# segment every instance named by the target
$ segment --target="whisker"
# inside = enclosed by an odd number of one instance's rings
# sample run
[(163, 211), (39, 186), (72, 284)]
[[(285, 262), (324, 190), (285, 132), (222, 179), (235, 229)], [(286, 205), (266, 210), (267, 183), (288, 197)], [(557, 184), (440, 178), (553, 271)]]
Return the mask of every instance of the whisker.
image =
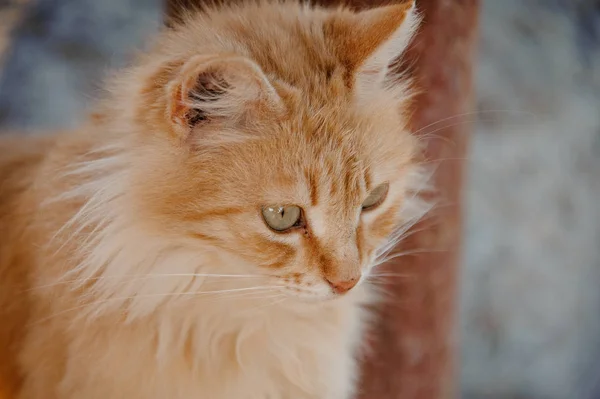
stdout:
[(249, 287), (233, 289), (209, 291), (183, 292), (166, 293), (156, 294), (143, 294), (128, 296), (115, 297), (87, 303), (61, 311), (32, 323), (29, 325), (35, 325), (49, 320), (64, 314), (95, 305), (101, 305), (107, 303), (142, 298), (172, 297), (177, 296), (195, 296), (210, 295), (259, 290), (272, 290), (279, 287), (275, 286), (257, 286), (255, 287)]
[(425, 221), (433, 217), (435, 215), (429, 211), (433, 208), (433, 204), (429, 204), (424, 214), (413, 218), (409, 219), (403, 224), (393, 233), (389, 236), (388, 242), (379, 249), (376, 258), (380, 258), (387, 255), (391, 251), (403, 240), (416, 233), (430, 228), (430, 226), (426, 226), (420, 229), (411, 229), (417, 224)]
[[(530, 116), (537, 119), (537, 115), (533, 112), (520, 110), (481, 110), (479, 111), (475, 111), (458, 114), (444, 118), (440, 119), (421, 128), (412, 133), (416, 135), (420, 133), (424, 130), (444, 122), (453, 120), (458, 118), (467, 117), (474, 117), (482, 115), (509, 113), (510, 113)], [(472, 118), (473, 121), (477, 119)]]
[(443, 158), (427, 159), (429, 160), (419, 162), (419, 165), (424, 165), (435, 164), (444, 162), (449, 161), (466, 161), (470, 158), (466, 157), (445, 157), (447, 158)]
[(259, 278), (265, 276), (259, 275), (254, 275), (214, 274), (192, 273), (167, 273), (165, 274), (156, 274), (134, 275), (121, 275), (101, 276), (85, 278), (65, 280), (54, 283), (32, 287), (22, 292), (26, 292), (49, 288), (61, 285), (79, 283), (83, 283), (91, 281), (96, 281), (106, 279), (122, 279), (132, 277), (129, 279), (121, 282), (124, 283), (154, 278), (171, 277), (208, 277), (231, 278)]
[[(271, 290), (264, 289), (266, 290), (249, 291), (230, 294), (226, 296), (222, 296), (214, 298), (203, 299), (204, 302), (220, 302), (226, 300), (236, 300), (241, 298), (253, 300), (259, 300), (277, 298), (283, 295), (279, 293), (274, 293), (270, 295), (264, 295), (271, 292)], [(183, 299), (188, 301), (194, 300), (199, 298), (192, 296)]]
[(400, 229), (390, 237), (389, 241), (378, 250), (376, 257), (376, 262), (383, 257), (387, 257), (387, 256), (402, 240), (411, 235), (414, 234), (410, 229), (423, 218), (418, 218), (408, 224)]
[[(461, 124), (473, 123), (477, 121), (483, 121), (480, 119), (475, 119), (471, 120), (468, 120), (451, 123), (444, 125), (445, 126), (438, 127), (431, 131), (421, 135), (421, 140), (427, 140), (428, 136), (432, 136), (436, 133), (453, 127), (463, 125)], [(444, 138), (448, 145), (456, 145), (456, 143), (448, 139)], [(520, 125), (514, 125), (508, 126), (504, 125), (505, 130), (508, 128), (522, 126)], [(436, 137), (441, 139), (444, 137), (437, 136)]]
[(376, 294), (382, 297), (386, 302), (395, 299), (396, 294), (390, 289), (389, 285), (385, 284), (382, 280), (375, 280), (371, 281), (372, 286)]
[(430, 253), (440, 253), (449, 251), (447, 250), (443, 250), (423, 249), (419, 249), (417, 250), (412, 250), (404, 251), (397, 253), (394, 254), (383, 259), (376, 265), (378, 265), (382, 264), (399, 257), (419, 254)]
[(413, 279), (416, 277), (412, 274), (400, 273), (380, 273), (376, 274), (371, 274), (366, 278), (384, 278), (393, 277), (409, 279)]

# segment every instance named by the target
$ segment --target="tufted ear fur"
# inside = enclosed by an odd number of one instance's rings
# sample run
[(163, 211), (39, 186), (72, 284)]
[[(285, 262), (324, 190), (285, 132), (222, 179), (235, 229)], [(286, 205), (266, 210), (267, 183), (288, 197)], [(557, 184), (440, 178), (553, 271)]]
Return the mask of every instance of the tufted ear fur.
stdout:
[(279, 96), (258, 65), (247, 58), (235, 55), (201, 55), (193, 58), (184, 64), (175, 80), (168, 87), (168, 98), (167, 111), (169, 119), (178, 135), (186, 136), (195, 130), (234, 127), (249, 123), (267, 113), (280, 112), (283, 106)]
[(333, 41), (338, 56), (347, 68), (352, 84), (356, 84), (358, 90), (367, 90), (384, 84), (391, 62), (405, 51), (419, 23), (419, 18), (415, 10), (415, 0), (410, 0), (399, 4), (375, 8), (354, 14), (336, 17), (328, 22), (326, 26), (326, 33)]

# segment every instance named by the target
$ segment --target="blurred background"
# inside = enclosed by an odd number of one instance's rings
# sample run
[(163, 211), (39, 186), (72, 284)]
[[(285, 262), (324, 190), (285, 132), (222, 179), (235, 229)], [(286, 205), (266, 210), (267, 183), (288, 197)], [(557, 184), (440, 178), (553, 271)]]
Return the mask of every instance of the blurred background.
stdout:
[[(476, 112), (467, 118), (474, 126), (467, 171), (465, 247), (461, 284), (461, 373), (462, 399), (600, 399), (600, 0), (482, 0), (481, 33), (476, 69)], [(153, 0), (0, 0), (0, 129), (44, 129), (76, 126), (98, 93), (99, 84), (109, 70), (126, 64), (135, 50), (140, 50), (162, 23), (162, 1)]]

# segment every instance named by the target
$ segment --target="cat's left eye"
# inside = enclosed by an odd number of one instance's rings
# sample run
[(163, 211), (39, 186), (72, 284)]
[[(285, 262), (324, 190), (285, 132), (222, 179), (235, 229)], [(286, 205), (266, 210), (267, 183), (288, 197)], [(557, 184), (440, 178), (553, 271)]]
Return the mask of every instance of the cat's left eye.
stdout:
[(278, 232), (284, 232), (293, 228), (302, 226), (302, 211), (300, 207), (292, 205), (286, 206), (265, 206), (262, 210), (262, 215), (265, 222), (270, 228)]
[(380, 205), (385, 199), (387, 195), (389, 188), (389, 183), (383, 183), (372, 190), (362, 204), (362, 209), (367, 210), (372, 209)]

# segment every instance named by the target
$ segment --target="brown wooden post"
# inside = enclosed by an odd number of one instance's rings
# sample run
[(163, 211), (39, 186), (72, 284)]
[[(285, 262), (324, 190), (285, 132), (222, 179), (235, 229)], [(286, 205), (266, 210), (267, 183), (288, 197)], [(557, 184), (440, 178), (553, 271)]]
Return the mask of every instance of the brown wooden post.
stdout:
[[(428, 220), (415, 228), (416, 233), (403, 242), (401, 249), (423, 251), (410, 256), (401, 257), (388, 267), (396, 273), (409, 275), (410, 279), (390, 278), (387, 290), (395, 295), (382, 307), (380, 321), (368, 338), (372, 349), (364, 364), (363, 380), (360, 386), (363, 399), (444, 399), (457, 397), (456, 371), (457, 351), (456, 319), (458, 266), (461, 246), (461, 196), (469, 127), (463, 118), (444, 120), (462, 115), (472, 110), (472, 75), (474, 48), (477, 31), (479, 0), (417, 0), (417, 7), (423, 14), (423, 24), (406, 58), (420, 89), (411, 122), (413, 129), (424, 134), (435, 132), (435, 137), (428, 141), (427, 156), (436, 164), (435, 185), (439, 192), (440, 205)], [(395, 2), (383, 0), (320, 0), (324, 4), (346, 3), (359, 9)], [(200, 4), (204, 0), (167, 0), (167, 14), (175, 18), (179, 10)]]

